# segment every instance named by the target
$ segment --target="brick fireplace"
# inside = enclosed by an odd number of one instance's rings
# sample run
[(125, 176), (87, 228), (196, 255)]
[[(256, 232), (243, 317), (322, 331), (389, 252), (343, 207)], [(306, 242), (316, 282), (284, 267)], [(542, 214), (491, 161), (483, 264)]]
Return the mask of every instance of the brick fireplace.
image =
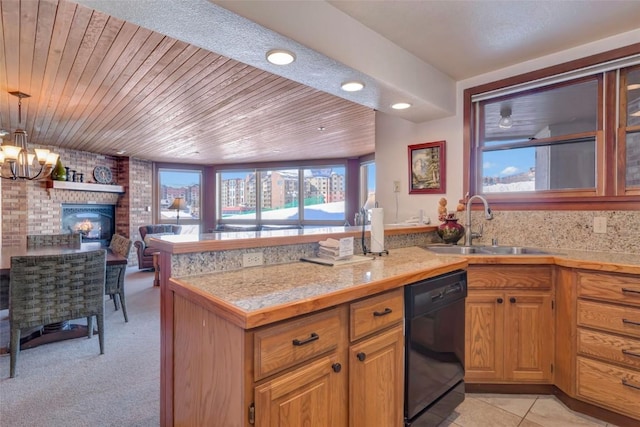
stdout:
[[(2, 195), (1, 211), (2, 227), (1, 237), (2, 247), (25, 246), (27, 234), (51, 234), (60, 233), (63, 228), (63, 205), (107, 205), (114, 209), (114, 222), (110, 234), (116, 233), (135, 240), (139, 239), (138, 226), (152, 223), (152, 213), (145, 208), (152, 205), (153, 163), (129, 158), (118, 158), (54, 147), (56, 151), (60, 152), (63, 163), (85, 174), (85, 183), (91, 184), (92, 169), (97, 165), (109, 166), (114, 173), (114, 180), (125, 189), (123, 193), (90, 191), (90, 187), (83, 191), (73, 191), (65, 189), (48, 188), (46, 181), (1, 180), (0, 187)], [(135, 251), (131, 252), (130, 265), (136, 265)]]
[(95, 242), (99, 243), (103, 246), (108, 246), (111, 238), (115, 231), (115, 205), (79, 204), (68, 204), (62, 203), (61, 230), (62, 233), (81, 233), (83, 242)]

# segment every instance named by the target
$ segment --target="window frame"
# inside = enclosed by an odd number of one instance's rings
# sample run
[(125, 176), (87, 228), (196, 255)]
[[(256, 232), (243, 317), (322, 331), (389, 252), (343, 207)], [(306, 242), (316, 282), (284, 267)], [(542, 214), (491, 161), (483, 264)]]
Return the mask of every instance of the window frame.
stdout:
[[(618, 88), (619, 82), (617, 71), (603, 71), (602, 76), (601, 93), (602, 101), (599, 105), (598, 118), (603, 121), (598, 125), (596, 137), (596, 190), (551, 190), (538, 193), (526, 192), (502, 194), (496, 193), (482, 193), (494, 206), (498, 206), (502, 209), (527, 210), (592, 210), (596, 209), (609, 210), (637, 210), (640, 198), (635, 189), (624, 189), (625, 182), (620, 180), (620, 175), (625, 174), (624, 159), (620, 156), (621, 126), (617, 123), (621, 101)], [(465, 89), (463, 93), (463, 120), (464, 164), (469, 166), (463, 171), (463, 193), (471, 195), (479, 194), (477, 190), (482, 173), (479, 161), (480, 147), (477, 140), (478, 132), (476, 126), (477, 111), (472, 97), (491, 92), (510, 88), (584, 69), (608, 62), (640, 55), (640, 43), (618, 49), (478, 86)]]
[(196, 226), (200, 229), (202, 226), (204, 214), (204, 206), (203, 191), (205, 179), (205, 172), (203, 167), (195, 165), (174, 164), (162, 163), (154, 163), (154, 176), (155, 182), (153, 194), (153, 211), (154, 223), (159, 224), (176, 224), (172, 219), (163, 219), (161, 215), (160, 197), (161, 193), (161, 187), (162, 183), (160, 177), (161, 172), (176, 172), (197, 173), (200, 175), (199, 194), (200, 211), (199, 218), (180, 217), (179, 225), (186, 226)]
[[(348, 221), (348, 200), (350, 196), (348, 193), (350, 174), (346, 159), (329, 159), (324, 161), (302, 162), (271, 164), (225, 165), (217, 166), (215, 172), (216, 200), (215, 223), (219, 226), (253, 226), (257, 227), (274, 226), (342, 226)], [(298, 185), (298, 219), (293, 220), (277, 219), (263, 220), (261, 213), (261, 199), (262, 189), (260, 185), (256, 185), (256, 213), (254, 219), (228, 219), (222, 218), (221, 193), (221, 185), (220, 174), (231, 172), (256, 172), (256, 181), (260, 180), (260, 173), (264, 172), (282, 170), (292, 170), (297, 169), (299, 174)], [(340, 167), (344, 169), (344, 183), (345, 203), (344, 218), (340, 220), (304, 220), (304, 170)]]
[(628, 98), (627, 83), (627, 74), (631, 72), (640, 72), (640, 65), (626, 68), (620, 76), (619, 92), (620, 104), (620, 110), (617, 137), (619, 144), (619, 161), (622, 162), (621, 166), (618, 170), (617, 179), (617, 193), (632, 196), (640, 195), (640, 186), (626, 187), (626, 174), (627, 170), (626, 159), (626, 138), (628, 134), (636, 133), (640, 133), (640, 125), (632, 126), (628, 126), (627, 113)]

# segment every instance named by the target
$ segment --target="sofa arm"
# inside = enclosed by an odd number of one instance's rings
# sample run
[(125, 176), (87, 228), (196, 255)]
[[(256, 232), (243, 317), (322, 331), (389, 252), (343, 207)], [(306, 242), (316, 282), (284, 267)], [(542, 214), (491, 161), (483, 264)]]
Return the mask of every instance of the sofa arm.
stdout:
[(136, 241), (135, 240), (134, 245), (136, 249), (138, 260), (138, 266), (142, 265), (142, 260), (144, 251), (146, 247), (144, 241)]

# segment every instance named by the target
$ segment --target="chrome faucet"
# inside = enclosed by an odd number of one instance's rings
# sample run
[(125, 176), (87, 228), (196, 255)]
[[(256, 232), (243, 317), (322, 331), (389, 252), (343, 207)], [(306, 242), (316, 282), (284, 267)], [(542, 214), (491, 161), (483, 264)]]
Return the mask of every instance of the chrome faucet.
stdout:
[(481, 200), (484, 205), (485, 215), (485, 219), (490, 220), (493, 218), (492, 213), (487, 201), (483, 196), (477, 195), (472, 195), (468, 200), (466, 205), (465, 218), (465, 235), (464, 246), (472, 246), (472, 239), (475, 238), (482, 237), (482, 232), (483, 228), (481, 224), (480, 232), (473, 232), (471, 229), (471, 207), (473, 199), (477, 198)]

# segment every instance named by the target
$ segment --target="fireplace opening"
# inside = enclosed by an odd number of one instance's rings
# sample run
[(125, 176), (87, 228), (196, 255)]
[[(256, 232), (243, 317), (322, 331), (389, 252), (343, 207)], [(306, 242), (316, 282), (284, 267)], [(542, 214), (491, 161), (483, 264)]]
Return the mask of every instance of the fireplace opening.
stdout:
[(115, 205), (78, 204), (62, 204), (62, 233), (80, 233), (82, 237), (82, 242), (97, 242), (104, 246), (108, 245), (115, 229)]

